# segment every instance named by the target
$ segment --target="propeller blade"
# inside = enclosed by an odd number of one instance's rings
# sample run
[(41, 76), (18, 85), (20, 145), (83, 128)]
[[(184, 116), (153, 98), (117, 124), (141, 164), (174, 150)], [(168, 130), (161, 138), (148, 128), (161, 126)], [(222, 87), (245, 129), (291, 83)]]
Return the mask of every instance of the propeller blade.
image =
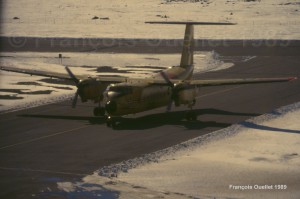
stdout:
[(76, 86), (78, 86), (80, 81), (78, 81), (80, 80), (76, 78), (76, 77), (70, 69), (66, 66), (65, 68), (67, 72), (73, 81), (75, 82)]
[(174, 100), (174, 98), (176, 90), (175, 86), (170, 80), (166, 73), (163, 71), (160, 72), (160, 73), (163, 78), (172, 89), (172, 92), (171, 99), (168, 105), (167, 106), (167, 112), (171, 111)]
[(160, 73), (165, 81), (166, 81), (171, 88), (174, 88), (174, 84), (171, 82), (169, 78), (164, 71), (161, 71)]
[(72, 108), (75, 108), (77, 103), (78, 95), (79, 95), (78, 90), (77, 90), (73, 99), (72, 104)]

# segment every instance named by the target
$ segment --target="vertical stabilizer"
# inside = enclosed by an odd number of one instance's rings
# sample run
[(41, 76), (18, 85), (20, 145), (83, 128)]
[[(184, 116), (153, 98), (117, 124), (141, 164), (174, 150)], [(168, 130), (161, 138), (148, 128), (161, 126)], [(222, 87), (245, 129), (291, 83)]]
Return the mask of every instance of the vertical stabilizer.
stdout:
[(182, 53), (181, 58), (180, 67), (186, 68), (187, 67), (193, 65), (193, 61), (194, 41), (194, 28), (193, 24), (186, 24), (185, 34), (184, 37)]
[(149, 21), (144, 23), (155, 24), (173, 24), (178, 25), (183, 24), (181, 25), (186, 25), (184, 40), (183, 45), (182, 54), (181, 58), (180, 67), (184, 68), (188, 68), (188, 67), (193, 65), (193, 61), (194, 41), (194, 25), (235, 25), (235, 23), (221, 22), (193, 22), (189, 21), (185, 22), (173, 21)]

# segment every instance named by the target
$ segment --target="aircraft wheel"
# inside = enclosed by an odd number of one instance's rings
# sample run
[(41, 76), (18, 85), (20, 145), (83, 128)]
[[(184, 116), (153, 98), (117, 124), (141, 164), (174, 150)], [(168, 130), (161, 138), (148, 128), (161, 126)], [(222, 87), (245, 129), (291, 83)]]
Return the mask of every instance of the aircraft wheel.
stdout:
[(112, 126), (111, 121), (107, 121), (106, 123), (107, 127), (111, 127)]
[(95, 117), (96, 116), (100, 116), (98, 115), (99, 113), (99, 107), (95, 107), (93, 111)]
[(117, 122), (116, 121), (112, 121), (111, 127), (114, 129), (118, 128), (117, 127)]
[(197, 114), (193, 111), (188, 111), (185, 116), (188, 121), (196, 121), (197, 119)]
[(107, 127), (109, 127), (113, 129), (117, 128), (117, 122), (115, 121), (107, 121), (106, 123)]
[(106, 123), (107, 127), (110, 127), (114, 129), (117, 127), (117, 121), (114, 119), (110, 117), (107, 117), (107, 119)]
[(94, 111), (94, 116), (104, 116), (105, 112), (105, 109), (102, 107), (95, 107), (93, 113)]

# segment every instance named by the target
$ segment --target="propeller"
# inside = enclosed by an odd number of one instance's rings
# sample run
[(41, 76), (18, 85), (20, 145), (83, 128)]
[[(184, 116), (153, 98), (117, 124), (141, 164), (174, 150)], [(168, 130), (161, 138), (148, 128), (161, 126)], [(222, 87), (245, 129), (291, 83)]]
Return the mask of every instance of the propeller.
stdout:
[(160, 75), (161, 73), (161, 75), (168, 85), (169, 86), (170, 86), (172, 90), (171, 99), (168, 105), (167, 106), (167, 112), (171, 111), (174, 100), (175, 102), (176, 93), (177, 93), (176, 89), (176, 85), (172, 83), (167, 75), (164, 71), (161, 71)]
[(75, 84), (77, 88), (77, 89), (72, 102), (72, 108), (75, 108), (77, 103), (77, 100), (79, 95), (80, 85), (80, 81), (67, 66), (65, 68), (68, 74), (71, 78)]
[(76, 106), (79, 93), (78, 92), (78, 88), (73, 99), (72, 104), (72, 108), (75, 108)]
[(78, 86), (80, 81), (77, 77), (76, 79), (76, 77), (73, 73), (69, 68), (69, 67), (66, 66), (65, 68), (67, 72), (73, 81), (75, 82), (76, 86)]
[(169, 78), (164, 71), (161, 71), (160, 74), (161, 74), (163, 78), (171, 88), (174, 88), (175, 86), (170, 80)]

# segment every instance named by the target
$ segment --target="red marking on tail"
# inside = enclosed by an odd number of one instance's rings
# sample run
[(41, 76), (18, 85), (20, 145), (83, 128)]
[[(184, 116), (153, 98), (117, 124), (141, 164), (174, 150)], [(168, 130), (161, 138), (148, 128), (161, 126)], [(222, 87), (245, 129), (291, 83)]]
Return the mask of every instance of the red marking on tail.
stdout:
[(291, 77), (287, 79), (290, 81), (297, 80), (299, 78), (295, 77)]

